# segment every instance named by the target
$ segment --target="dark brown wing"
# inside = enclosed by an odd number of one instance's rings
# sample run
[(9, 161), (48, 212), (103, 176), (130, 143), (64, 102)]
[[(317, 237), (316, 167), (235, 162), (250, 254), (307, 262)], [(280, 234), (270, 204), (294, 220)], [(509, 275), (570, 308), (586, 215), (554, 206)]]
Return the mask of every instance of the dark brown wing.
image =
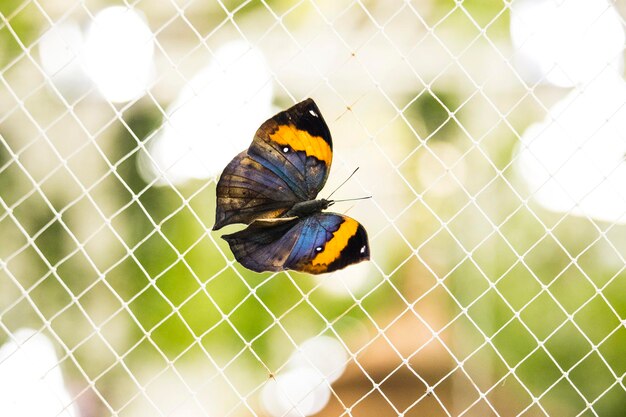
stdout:
[(217, 230), (226, 225), (234, 223), (243, 223), (248, 224), (258, 218), (273, 218), (278, 217), (285, 213), (299, 200), (285, 181), (247, 155), (246, 150), (232, 160), (224, 170), (218, 182), (216, 191), (217, 195), (216, 221), (213, 230)]

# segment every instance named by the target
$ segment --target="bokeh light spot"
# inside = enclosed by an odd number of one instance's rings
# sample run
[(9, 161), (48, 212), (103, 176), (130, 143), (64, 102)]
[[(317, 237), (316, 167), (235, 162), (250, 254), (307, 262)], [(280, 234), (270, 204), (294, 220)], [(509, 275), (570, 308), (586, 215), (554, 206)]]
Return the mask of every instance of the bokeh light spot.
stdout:
[(157, 184), (178, 183), (191, 179), (203, 179), (217, 176), (234, 156), (249, 146), (258, 127), (272, 112), (272, 91), (271, 74), (262, 53), (245, 42), (231, 42), (217, 50), (213, 62), (193, 77), (167, 111), (168, 116), (160, 132), (149, 143), (148, 150), (150, 157), (144, 153), (139, 158), (140, 171), (147, 182), (157, 179)]
[(74, 21), (68, 21), (63, 23), (59, 23), (51, 28), (43, 34), (39, 43), (39, 55), (42, 67), (46, 74), (62, 93), (78, 93), (86, 89), (89, 84), (88, 79), (83, 71), (82, 54), (84, 42), (84, 38), (80, 28)]
[(596, 79), (583, 90), (574, 90), (564, 99), (551, 108), (550, 112), (544, 121), (530, 126), (523, 134), (517, 161), (518, 168), (536, 202), (550, 210), (584, 216), (606, 221), (626, 223), (626, 193), (623, 188), (626, 183), (626, 164), (623, 157), (626, 152), (626, 85), (623, 79), (608, 70), (603, 76)]
[(87, 33), (84, 52), (86, 70), (90, 77), (95, 83), (104, 97), (112, 102), (125, 102), (139, 98), (144, 94), (154, 76), (153, 51), (153, 36), (143, 16), (133, 10), (120, 6), (113, 6), (100, 11), (94, 18)]
[(317, 413), (323, 409), (330, 399), (330, 389), (328, 384), (318, 372), (309, 368), (297, 368), (281, 374), (268, 381), (264, 387), (261, 394), (263, 404), (266, 409), (272, 416), (279, 417), (294, 417), (309, 416)]
[(512, 3), (510, 31), (513, 43), (519, 55), (521, 67), (534, 78), (542, 78), (558, 86), (566, 87), (590, 81), (608, 66), (612, 66), (616, 71), (621, 72), (623, 68), (623, 60), (622, 53), (625, 39), (624, 32), (618, 13), (610, 4), (603, 0), (575, 1), (540, 0), (518, 0)]
[(43, 334), (31, 329), (20, 329), (13, 333), (14, 341), (10, 341), (0, 347), (0, 415), (5, 416), (36, 417), (77, 417), (78, 413), (64, 384), (58, 360), (53, 345)]
[(335, 381), (341, 376), (345, 369), (348, 360), (348, 356), (342, 344), (335, 338), (327, 336), (319, 336), (308, 340), (301, 344), (299, 348), (289, 359), (288, 366), (293, 369), (301, 367), (310, 367), (317, 370), (323, 376), (325, 380), (331, 383)]

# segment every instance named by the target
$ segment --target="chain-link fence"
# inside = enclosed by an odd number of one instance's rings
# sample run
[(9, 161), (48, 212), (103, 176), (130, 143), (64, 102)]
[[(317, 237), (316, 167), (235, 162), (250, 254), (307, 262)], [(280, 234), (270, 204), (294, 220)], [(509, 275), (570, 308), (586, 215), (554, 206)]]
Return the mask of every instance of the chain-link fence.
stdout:
[[(624, 79), (624, 3), (603, 0), (381, 1), (373, 0), (3, 0), (0, 4), (0, 416), (160, 416), (624, 416), (626, 406), (626, 86)], [(227, 244), (214, 231), (216, 178), (232, 157), (248, 146), (262, 121), (308, 96), (314, 98), (333, 132), (334, 160), (323, 198), (357, 167), (361, 168), (335, 198), (373, 196), (370, 200), (340, 203), (332, 208), (359, 220), (369, 232), (372, 260), (320, 277), (292, 272), (254, 274), (235, 262)]]

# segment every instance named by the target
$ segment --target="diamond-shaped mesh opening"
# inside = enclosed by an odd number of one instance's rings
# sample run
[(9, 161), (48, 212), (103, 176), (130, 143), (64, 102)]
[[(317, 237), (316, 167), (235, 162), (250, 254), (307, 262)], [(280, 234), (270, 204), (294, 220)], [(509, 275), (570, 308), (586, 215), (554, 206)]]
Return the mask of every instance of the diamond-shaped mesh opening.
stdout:
[[(508, 1), (225, 1), (139, 0), (111, 6), (95, 1), (7, 0), (0, 3), (0, 386), (0, 415), (81, 416), (425, 416), (618, 416), (626, 406), (624, 343), (626, 339), (626, 171), (624, 49), (626, 8), (617, 2)], [(319, 277), (295, 271), (254, 273), (236, 261), (222, 235), (242, 230), (240, 225), (214, 232), (217, 178), (231, 159), (248, 146), (261, 122), (307, 97), (314, 98), (334, 137), (332, 171), (320, 196), (326, 198), (359, 166), (358, 172), (331, 197), (339, 200), (372, 196), (367, 200), (336, 203), (332, 211), (355, 218), (368, 232), (372, 260)]]

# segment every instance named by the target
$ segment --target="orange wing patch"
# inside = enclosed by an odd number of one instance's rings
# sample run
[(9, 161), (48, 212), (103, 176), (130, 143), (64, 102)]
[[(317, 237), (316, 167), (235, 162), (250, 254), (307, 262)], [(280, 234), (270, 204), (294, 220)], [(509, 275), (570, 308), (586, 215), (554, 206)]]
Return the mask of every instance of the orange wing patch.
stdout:
[(328, 265), (337, 259), (340, 255), (343, 249), (347, 246), (349, 239), (356, 234), (359, 224), (358, 222), (348, 217), (344, 217), (345, 221), (340, 226), (338, 230), (333, 233), (333, 236), (326, 244), (323, 251), (319, 252), (312, 260), (313, 269), (317, 269), (316, 267), (323, 265)]
[(286, 145), (297, 151), (304, 151), (307, 156), (312, 156), (330, 166), (332, 159), (332, 151), (328, 143), (322, 137), (310, 135), (307, 131), (297, 129), (294, 125), (279, 125), (277, 130), (269, 136), (272, 141), (281, 145)]

